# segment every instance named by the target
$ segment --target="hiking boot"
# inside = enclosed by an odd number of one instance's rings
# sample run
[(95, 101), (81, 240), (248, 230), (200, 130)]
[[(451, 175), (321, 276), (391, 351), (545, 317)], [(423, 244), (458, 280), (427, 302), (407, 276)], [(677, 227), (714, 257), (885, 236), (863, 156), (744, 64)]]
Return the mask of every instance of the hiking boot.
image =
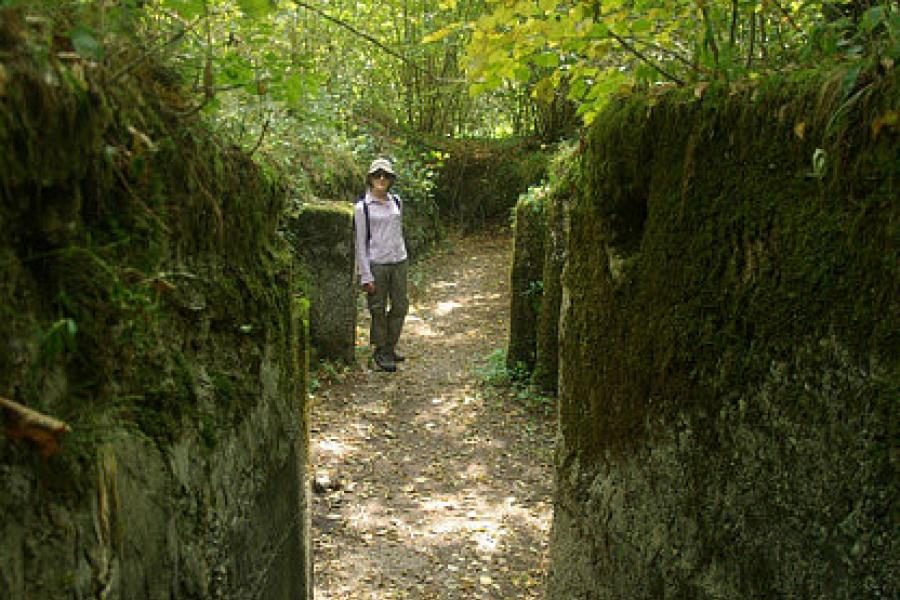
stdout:
[(395, 351), (394, 350), (391, 354), (394, 362), (402, 362), (406, 360), (406, 357), (400, 354)]
[(374, 354), (374, 361), (378, 369), (387, 372), (396, 372), (396, 365), (392, 357), (378, 353)]

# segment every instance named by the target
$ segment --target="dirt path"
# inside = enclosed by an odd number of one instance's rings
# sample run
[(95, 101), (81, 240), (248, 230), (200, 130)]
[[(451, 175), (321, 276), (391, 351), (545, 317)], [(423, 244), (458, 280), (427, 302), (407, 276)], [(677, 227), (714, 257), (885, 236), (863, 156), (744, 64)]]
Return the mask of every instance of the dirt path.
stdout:
[[(553, 420), (549, 411), (483, 383), (488, 355), (506, 346), (508, 308), (508, 275), (511, 240), (507, 235), (484, 235), (453, 240), (449, 249), (417, 265), (411, 277), (417, 288), (399, 350), (408, 357), (395, 374), (371, 371), (363, 363), (320, 387), (313, 395), (312, 465), (317, 474), (313, 511), (315, 594), (316, 600), (387, 599), (537, 599), (542, 597), (551, 511)], [(359, 315), (360, 344), (365, 344), (368, 315)]]

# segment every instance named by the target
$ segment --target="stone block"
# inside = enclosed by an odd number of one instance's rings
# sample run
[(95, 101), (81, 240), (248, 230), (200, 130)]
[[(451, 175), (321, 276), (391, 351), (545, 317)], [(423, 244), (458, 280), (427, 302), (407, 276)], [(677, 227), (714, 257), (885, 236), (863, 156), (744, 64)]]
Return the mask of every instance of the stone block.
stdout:
[(305, 205), (298, 215), (290, 220), (288, 227), (291, 242), (300, 265), (299, 274), (304, 279), (303, 290), (309, 299), (309, 320), (310, 342), (317, 358), (353, 362), (355, 358), (355, 342), (358, 288), (355, 284), (355, 266), (352, 204), (341, 202), (318, 202)]

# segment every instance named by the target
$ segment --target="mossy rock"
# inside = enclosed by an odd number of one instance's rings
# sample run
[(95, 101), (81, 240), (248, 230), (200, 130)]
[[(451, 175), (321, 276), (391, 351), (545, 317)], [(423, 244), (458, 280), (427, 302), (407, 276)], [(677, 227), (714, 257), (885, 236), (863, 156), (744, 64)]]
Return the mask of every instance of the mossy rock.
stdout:
[(900, 100), (896, 71), (861, 74), (852, 98), (842, 94), (845, 68), (832, 73), (800, 73), (740, 87), (711, 86), (701, 99), (681, 92), (658, 98), (633, 97), (612, 103), (596, 120), (582, 155), (583, 190), (571, 208), (560, 338), (560, 452), (550, 594), (555, 597), (879, 597), (897, 589), (898, 553), (891, 500), (899, 491), (886, 441), (896, 438), (900, 318), (896, 253), (900, 207), (897, 202), (897, 127), (888, 123)]
[(562, 297), (562, 275), (565, 262), (567, 236), (566, 213), (568, 205), (576, 193), (573, 181), (567, 177), (551, 190), (545, 206), (545, 232), (543, 270), (541, 278), (543, 283), (540, 310), (537, 316), (536, 333), (535, 363), (531, 380), (545, 392), (556, 393), (558, 381), (559, 345), (559, 319)]
[(515, 237), (510, 280), (510, 329), (507, 353), (507, 368), (515, 372), (530, 372), (534, 368), (537, 344), (537, 325), (543, 297), (544, 248), (546, 232), (545, 189), (540, 187), (533, 195), (523, 196), (516, 205), (515, 216)]
[(444, 159), (436, 184), (435, 197), (443, 219), (464, 230), (478, 230), (506, 224), (520, 194), (524, 193), (529, 186), (538, 184), (546, 175), (549, 151), (533, 140), (513, 139), (509, 140), (467, 140), (455, 142), (447, 151), (449, 155)]
[(289, 220), (287, 230), (299, 263), (300, 272), (305, 283), (303, 293), (309, 300), (309, 322), (311, 342), (317, 358), (344, 361), (349, 364), (355, 360), (356, 309), (357, 291), (354, 272), (355, 263), (353, 225), (353, 205), (345, 202), (319, 202), (305, 204), (296, 216)]
[[(267, 177), (248, 155), (221, 143), (195, 115), (186, 118), (188, 100), (166, 85), (152, 56), (135, 64), (112, 86), (101, 76), (111, 71), (59, 60), (47, 44), (64, 37), (71, 23), (40, 33), (24, 24), (24, 9), (0, 8), (0, 144), (16, 151), (0, 153), (0, 394), (65, 421), (72, 427), (59, 452), (45, 459), (26, 441), (0, 438), (0, 485), (4, 490), (0, 522), (0, 595), (13, 599), (106, 596), (127, 598), (208, 597), (249, 598), (247, 591), (281, 586), (280, 598), (308, 596), (308, 538), (303, 520), (307, 458), (306, 337), (291, 296), (295, 289), (290, 250), (276, 231), (286, 204), (284, 185)], [(277, 523), (282, 539), (260, 526), (257, 537), (245, 523)]]

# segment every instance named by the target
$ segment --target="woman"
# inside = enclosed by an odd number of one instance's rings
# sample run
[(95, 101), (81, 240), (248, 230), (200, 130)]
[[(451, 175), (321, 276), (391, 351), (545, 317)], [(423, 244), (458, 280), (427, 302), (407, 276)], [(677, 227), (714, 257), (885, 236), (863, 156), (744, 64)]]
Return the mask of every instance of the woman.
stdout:
[(367, 303), (371, 316), (370, 342), (374, 347), (374, 362), (378, 369), (389, 372), (396, 372), (396, 363), (405, 359), (396, 352), (396, 345), (400, 335), (409, 304), (407, 293), (407, 254), (402, 232), (402, 204), (398, 196), (389, 192), (397, 176), (390, 161), (384, 158), (379, 158), (371, 162), (366, 179), (366, 194), (356, 203), (354, 220), (355, 228), (357, 265), (361, 284), (367, 295)]

